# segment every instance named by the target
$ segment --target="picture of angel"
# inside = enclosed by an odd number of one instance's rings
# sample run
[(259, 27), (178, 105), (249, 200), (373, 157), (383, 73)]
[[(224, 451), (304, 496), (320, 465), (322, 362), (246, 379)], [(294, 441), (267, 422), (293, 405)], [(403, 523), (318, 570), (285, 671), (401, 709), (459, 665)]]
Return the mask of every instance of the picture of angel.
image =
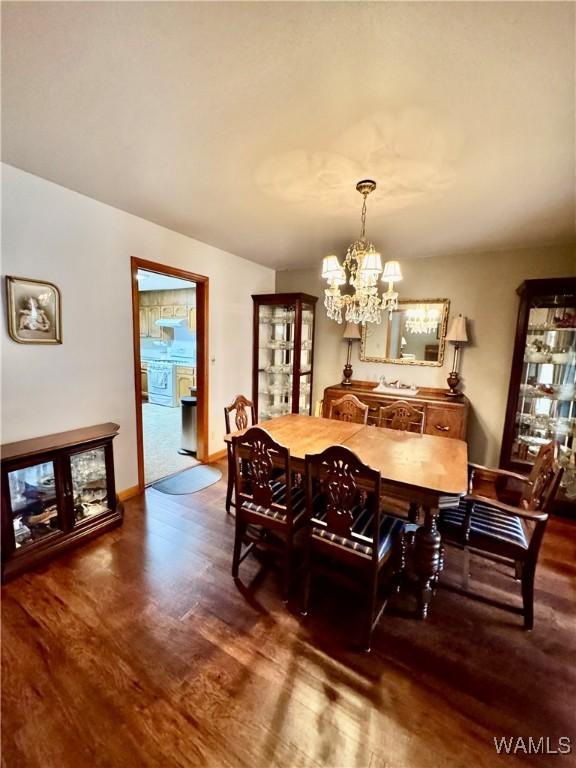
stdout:
[(8, 320), (8, 328), (11, 338), (15, 341), (21, 343), (48, 343), (57, 344), (61, 343), (61, 317), (60, 294), (58, 288), (53, 284), (33, 279), (19, 278), (7, 276), (6, 281)]

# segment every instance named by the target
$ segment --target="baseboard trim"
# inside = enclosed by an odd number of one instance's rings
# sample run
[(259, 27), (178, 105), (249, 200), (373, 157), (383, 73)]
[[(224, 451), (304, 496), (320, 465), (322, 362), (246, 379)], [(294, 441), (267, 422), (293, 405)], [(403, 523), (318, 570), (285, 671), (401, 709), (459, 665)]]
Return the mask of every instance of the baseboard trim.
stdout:
[(119, 491), (118, 495), (119, 499), (123, 502), (139, 494), (140, 490), (138, 485), (136, 485), (123, 490)]
[(206, 463), (210, 464), (215, 462), (227, 456), (227, 450), (226, 448), (213, 454), (209, 455), (208, 459)]

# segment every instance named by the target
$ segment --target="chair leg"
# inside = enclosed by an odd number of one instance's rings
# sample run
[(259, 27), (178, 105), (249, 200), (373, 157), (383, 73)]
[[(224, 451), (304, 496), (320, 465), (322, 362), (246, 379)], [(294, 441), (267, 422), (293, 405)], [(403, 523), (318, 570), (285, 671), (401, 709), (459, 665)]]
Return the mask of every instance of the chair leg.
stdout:
[(226, 511), (229, 515), (230, 511), (232, 502), (232, 497), (234, 486), (234, 474), (235, 468), (232, 460), (230, 454), (228, 454), (228, 476), (227, 481), (226, 504), (225, 502)]
[(288, 598), (292, 581), (293, 550), (293, 545), (292, 536), (291, 533), (285, 544), (284, 564), (283, 583), (283, 601), (284, 603), (288, 602)]
[(246, 526), (239, 518), (237, 514), (235, 529), (235, 537), (233, 553), (232, 570), (232, 575), (234, 579), (238, 578), (239, 565), (241, 556), (241, 550), (245, 532)]
[(364, 648), (366, 652), (370, 652), (373, 629), (374, 618), (376, 614), (378, 593), (378, 573), (377, 571), (372, 574), (372, 579), (369, 598), (367, 622), (366, 623), (364, 643)]
[(534, 625), (534, 579), (535, 573), (533, 568), (524, 567), (524, 571), (522, 577), (522, 592), (524, 615), (524, 628), (527, 630), (532, 630)]
[(305, 547), (304, 564), (304, 572), (302, 592), (301, 616), (308, 616), (311, 584), (312, 574), (311, 572), (312, 566), (312, 560), (311, 543), (307, 542)]
[(419, 505), (411, 501), (409, 504), (408, 517), (410, 523), (416, 523), (418, 519), (419, 513)]
[(462, 575), (463, 587), (464, 590), (468, 590), (470, 581), (470, 554), (469, 550), (466, 546), (463, 551), (463, 571)]

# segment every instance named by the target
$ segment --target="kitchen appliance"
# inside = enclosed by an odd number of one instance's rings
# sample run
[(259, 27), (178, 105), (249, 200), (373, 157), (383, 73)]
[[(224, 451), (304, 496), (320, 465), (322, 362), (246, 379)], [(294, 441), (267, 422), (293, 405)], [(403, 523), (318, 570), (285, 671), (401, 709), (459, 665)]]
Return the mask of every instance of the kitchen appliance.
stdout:
[(148, 402), (171, 407), (177, 407), (178, 403), (176, 392), (176, 367), (173, 362), (165, 361), (153, 360), (148, 363)]

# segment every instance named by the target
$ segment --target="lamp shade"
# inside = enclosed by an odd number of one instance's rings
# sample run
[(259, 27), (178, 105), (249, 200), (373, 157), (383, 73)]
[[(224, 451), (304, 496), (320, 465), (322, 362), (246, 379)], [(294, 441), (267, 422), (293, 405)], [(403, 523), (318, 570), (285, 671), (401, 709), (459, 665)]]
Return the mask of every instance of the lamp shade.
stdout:
[(362, 260), (361, 271), (367, 275), (374, 275), (376, 278), (382, 271), (382, 267), (380, 254), (374, 250), (367, 251)]
[(340, 274), (341, 268), (337, 256), (333, 255), (325, 256), (323, 260), (322, 271), (322, 277), (328, 280), (332, 279)]
[(361, 338), (360, 328), (358, 324), (354, 323), (347, 323), (343, 333), (342, 338), (346, 340), (357, 340)]
[(468, 342), (468, 339), (466, 325), (466, 318), (460, 314), (452, 320), (446, 339), (454, 343), (464, 343)]
[(384, 269), (382, 277), (382, 282), (393, 282), (402, 280), (402, 275), (398, 261), (387, 261), (384, 265)]

